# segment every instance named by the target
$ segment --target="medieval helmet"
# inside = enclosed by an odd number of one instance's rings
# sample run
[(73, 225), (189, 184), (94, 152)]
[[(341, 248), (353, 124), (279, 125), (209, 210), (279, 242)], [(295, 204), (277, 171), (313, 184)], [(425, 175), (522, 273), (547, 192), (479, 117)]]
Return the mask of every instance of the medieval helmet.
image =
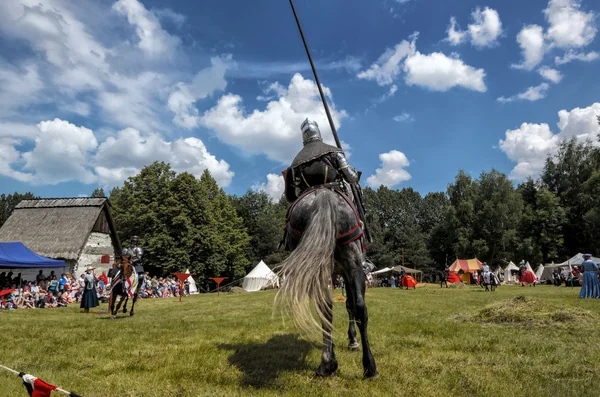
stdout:
[(135, 235), (131, 237), (130, 242), (133, 243), (137, 243), (139, 239), (140, 238), (136, 235)]
[(307, 117), (301, 126), (301, 130), (303, 135), (303, 145), (305, 145), (309, 142), (317, 140), (322, 141), (321, 134), (317, 122), (311, 121)]

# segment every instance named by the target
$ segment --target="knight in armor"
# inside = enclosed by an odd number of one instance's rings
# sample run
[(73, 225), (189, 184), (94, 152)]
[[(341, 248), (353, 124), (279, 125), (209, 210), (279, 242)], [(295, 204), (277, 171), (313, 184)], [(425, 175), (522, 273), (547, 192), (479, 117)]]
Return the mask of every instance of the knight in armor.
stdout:
[(130, 245), (129, 249), (131, 262), (135, 269), (138, 275), (139, 279), (139, 285), (143, 285), (145, 272), (143, 265), (143, 258), (144, 252), (138, 241), (140, 237), (136, 236), (132, 236), (130, 240)]
[(296, 156), (290, 167), (283, 171), (285, 182), (285, 196), (288, 202), (292, 203), (308, 189), (313, 187), (322, 186), (339, 187), (348, 192), (348, 184), (353, 184), (359, 182), (359, 175), (349, 164), (342, 149), (324, 143), (317, 123), (307, 118), (301, 125), (303, 140), (303, 148)]

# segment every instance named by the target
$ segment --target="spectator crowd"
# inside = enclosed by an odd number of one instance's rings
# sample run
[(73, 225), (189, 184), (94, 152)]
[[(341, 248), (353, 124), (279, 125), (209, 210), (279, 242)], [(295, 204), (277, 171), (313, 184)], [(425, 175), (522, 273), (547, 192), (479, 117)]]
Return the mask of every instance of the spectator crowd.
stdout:
[[(0, 272), (0, 310), (7, 310), (66, 307), (70, 304), (79, 303), (83, 293), (85, 273), (78, 278), (70, 273), (62, 273), (59, 278), (52, 270), (48, 276), (41, 269), (34, 281), (23, 280), (19, 272), (15, 277), (13, 272)], [(180, 290), (179, 281), (174, 277), (155, 277), (145, 277), (139, 289), (139, 298), (166, 298), (179, 296)], [(98, 299), (104, 302), (108, 301), (110, 294), (110, 280), (104, 271), (99, 277), (94, 274), (96, 280)], [(189, 284), (186, 280), (183, 290), (184, 297), (189, 295)]]

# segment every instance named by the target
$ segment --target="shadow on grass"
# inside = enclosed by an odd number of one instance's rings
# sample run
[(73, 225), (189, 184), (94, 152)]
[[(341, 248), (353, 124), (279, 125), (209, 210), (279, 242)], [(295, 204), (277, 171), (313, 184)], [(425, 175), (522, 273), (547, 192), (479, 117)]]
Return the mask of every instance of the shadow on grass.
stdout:
[(300, 339), (298, 334), (273, 335), (266, 343), (218, 344), (219, 349), (234, 351), (228, 360), (230, 364), (242, 371), (244, 375), (240, 382), (242, 386), (251, 386), (259, 388), (272, 386), (280, 373), (304, 370), (310, 368), (305, 361), (309, 351), (315, 347), (311, 342)]

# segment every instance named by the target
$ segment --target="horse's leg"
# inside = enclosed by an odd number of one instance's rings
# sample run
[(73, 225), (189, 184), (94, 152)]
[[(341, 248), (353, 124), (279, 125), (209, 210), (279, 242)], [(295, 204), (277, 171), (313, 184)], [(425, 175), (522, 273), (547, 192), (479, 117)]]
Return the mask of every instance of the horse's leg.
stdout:
[(109, 309), (111, 314), (111, 318), (113, 318), (113, 320), (116, 316), (115, 307), (115, 302), (116, 294), (115, 296), (112, 292), (109, 298)]
[(123, 313), (127, 313), (127, 305), (129, 297), (127, 294), (125, 296), (123, 309)]
[(379, 376), (373, 356), (370, 349), (367, 330), (368, 320), (368, 314), (365, 299), (365, 276), (363, 270), (360, 249), (357, 244), (351, 244), (344, 248), (344, 261), (339, 261), (342, 263), (349, 278), (349, 285), (353, 290), (353, 298), (354, 314), (361, 336), (361, 340), (363, 347), (363, 373), (365, 378), (375, 377)]
[[(118, 303), (117, 302), (117, 306), (113, 312), (113, 318), (116, 318), (116, 315), (120, 308), (124, 300), (123, 296), (122, 295), (118, 295), (120, 296), (120, 299)], [(116, 298), (116, 295), (115, 296)]]
[(322, 321), (323, 333), (323, 340), (321, 364), (317, 370), (317, 375), (323, 377), (332, 376), (338, 368), (338, 364), (335, 355), (332, 331), (333, 311), (333, 303), (329, 294), (329, 291), (327, 291), (326, 305), (323, 309), (323, 314), (324, 312), (327, 321)]
[(138, 293), (135, 293), (132, 302), (132, 308), (131, 306), (130, 316), (133, 316), (135, 314), (134, 311), (134, 307), (136, 302), (138, 298)]
[(349, 321), (348, 336), (349, 340), (348, 349), (354, 351), (358, 350), (360, 346), (356, 338), (355, 319), (355, 314), (354, 316), (355, 309), (353, 305), (354, 303), (354, 293), (351, 286), (349, 284), (346, 288), (346, 307), (349, 317)]

